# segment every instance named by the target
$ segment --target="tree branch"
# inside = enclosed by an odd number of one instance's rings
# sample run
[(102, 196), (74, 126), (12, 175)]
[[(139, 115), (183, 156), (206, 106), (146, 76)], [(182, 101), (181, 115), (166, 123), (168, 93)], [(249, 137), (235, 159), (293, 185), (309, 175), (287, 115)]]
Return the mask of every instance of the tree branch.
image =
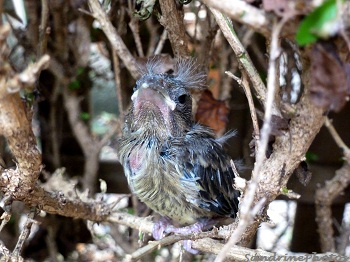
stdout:
[(333, 225), (332, 212), (331, 206), (335, 198), (341, 194), (348, 186), (350, 183), (350, 150), (341, 138), (328, 118), (326, 118), (325, 125), (328, 129), (333, 138), (337, 144), (343, 151), (345, 161), (346, 161), (340, 169), (336, 171), (336, 175), (331, 179), (325, 182), (324, 186), (317, 188), (315, 193), (316, 215), (316, 221), (318, 225), (318, 231), (320, 236), (321, 250), (327, 252), (331, 252), (336, 250), (334, 235)]
[[(266, 103), (266, 87), (257, 71), (248, 54), (238, 37), (232, 26), (231, 21), (225, 16), (219, 12), (214, 9), (210, 8), (210, 11), (214, 14), (215, 19), (224, 35), (234, 52), (236, 56), (238, 61), (247, 74), (249, 79), (252, 83), (253, 88), (258, 99), (264, 106)], [(275, 104), (274, 106), (274, 111), (277, 111)]]
[(164, 27), (167, 31), (169, 40), (170, 40), (175, 57), (185, 57), (189, 56), (188, 42), (185, 27), (183, 21), (183, 13), (177, 9), (175, 1), (171, 0), (163, 0), (159, 2), (161, 9), (162, 15), (159, 21)]
[(227, 15), (234, 20), (246, 25), (252, 28), (256, 31), (261, 33), (268, 37), (269, 33), (269, 26), (270, 22), (267, 17), (267, 14), (263, 11), (253, 6), (242, 0), (219, 0), (221, 1), (213, 0), (202, 0), (202, 2), (206, 4), (211, 10), (212, 12), (214, 11), (218, 13), (222, 12)]
[(135, 79), (139, 78), (140, 74), (139, 70), (138, 70), (136, 61), (119, 35), (116, 30), (113, 26), (104, 10), (102, 8), (98, 0), (90, 0), (88, 1), (92, 14), (92, 16), (99, 21), (101, 27), (109, 41), (112, 47), (117, 53), (120, 58), (124, 63), (126, 67), (129, 71), (133, 77)]

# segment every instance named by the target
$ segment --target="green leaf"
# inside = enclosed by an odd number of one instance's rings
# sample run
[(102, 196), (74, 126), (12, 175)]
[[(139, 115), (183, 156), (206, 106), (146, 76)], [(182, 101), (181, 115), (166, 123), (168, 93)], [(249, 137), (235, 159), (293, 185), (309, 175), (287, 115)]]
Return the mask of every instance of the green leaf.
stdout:
[(86, 112), (82, 112), (80, 115), (80, 118), (83, 120), (89, 120), (90, 118), (90, 114)]
[(83, 74), (85, 70), (85, 68), (83, 67), (81, 67), (77, 69), (76, 76), (79, 76)]
[(281, 187), (281, 192), (285, 194), (287, 194), (289, 191), (289, 189), (285, 187), (283, 187), (282, 189)]
[(139, 239), (141, 242), (144, 238), (144, 233), (140, 231), (139, 232)]
[(318, 155), (312, 152), (307, 152), (305, 156), (306, 156), (306, 160), (309, 162), (315, 162), (319, 160), (319, 159)]
[(320, 38), (326, 39), (335, 34), (339, 25), (337, 18), (337, 0), (330, 0), (326, 1), (307, 16), (304, 19), (301, 23), (299, 27), (296, 35), (296, 39), (299, 45), (302, 46), (316, 42)]
[(80, 88), (81, 86), (80, 81), (76, 80), (74, 80), (69, 84), (68, 88), (71, 90), (76, 90)]

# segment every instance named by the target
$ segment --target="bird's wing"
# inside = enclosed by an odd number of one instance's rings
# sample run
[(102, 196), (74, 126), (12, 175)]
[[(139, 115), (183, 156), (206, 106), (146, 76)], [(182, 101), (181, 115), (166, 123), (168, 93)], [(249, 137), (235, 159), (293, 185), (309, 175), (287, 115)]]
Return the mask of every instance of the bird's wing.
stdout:
[(235, 217), (238, 209), (238, 198), (240, 194), (234, 187), (234, 180), (235, 176), (230, 165), (230, 158), (223, 149), (221, 144), (216, 141), (211, 131), (205, 127), (196, 124), (180, 143), (174, 143), (171, 150), (178, 152), (172, 156), (176, 158), (174, 162), (178, 164), (179, 171), (182, 175), (181, 181), (187, 186), (196, 187), (198, 194), (194, 196), (190, 194), (187, 200), (199, 207), (215, 213), (221, 216), (228, 216)]

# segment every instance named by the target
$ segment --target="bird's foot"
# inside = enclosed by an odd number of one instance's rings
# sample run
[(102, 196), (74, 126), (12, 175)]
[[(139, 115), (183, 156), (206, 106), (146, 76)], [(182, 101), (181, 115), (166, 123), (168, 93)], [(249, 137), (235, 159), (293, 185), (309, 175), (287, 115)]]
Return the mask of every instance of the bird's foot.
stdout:
[(208, 229), (215, 225), (218, 222), (213, 219), (200, 219), (199, 221), (191, 225), (183, 227), (176, 227), (170, 224), (167, 227), (165, 231), (167, 233), (173, 233), (177, 234), (186, 235), (194, 233), (198, 233), (202, 231), (203, 230)]
[(161, 219), (155, 223), (152, 232), (152, 236), (153, 234), (154, 239), (159, 240), (163, 238), (164, 237), (164, 233), (168, 233), (167, 230), (168, 227), (171, 226), (171, 219), (167, 217), (161, 217)]
[[(167, 217), (162, 217), (160, 220), (155, 223), (152, 232), (154, 239), (158, 240), (164, 237), (166, 235), (164, 234), (172, 233), (184, 235), (189, 235), (189, 234), (202, 232), (202, 230), (208, 229), (215, 225), (218, 222), (214, 219), (201, 219), (197, 222), (192, 225), (187, 226), (183, 227), (176, 227), (171, 224), (171, 219)], [(183, 246), (185, 250), (193, 254), (197, 254), (200, 252), (199, 251), (192, 248), (192, 240), (184, 240), (183, 242)]]
[[(211, 228), (213, 226), (218, 222), (213, 219), (202, 219), (192, 225), (184, 227), (174, 227), (174, 226), (170, 224), (166, 227), (165, 232), (168, 233), (172, 233), (184, 235), (189, 235), (189, 234), (202, 232), (202, 230)], [(200, 252), (199, 251), (192, 248), (192, 240), (184, 240), (183, 242), (183, 246), (185, 250), (193, 254), (197, 254)]]

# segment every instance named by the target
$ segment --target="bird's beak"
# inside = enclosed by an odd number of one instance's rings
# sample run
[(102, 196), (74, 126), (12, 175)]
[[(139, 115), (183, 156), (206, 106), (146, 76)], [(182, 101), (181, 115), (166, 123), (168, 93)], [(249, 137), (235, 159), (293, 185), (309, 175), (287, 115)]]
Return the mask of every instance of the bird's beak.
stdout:
[(168, 94), (161, 89), (154, 89), (150, 87), (148, 83), (143, 83), (138, 90), (135, 91), (131, 97), (131, 99), (134, 103), (138, 101), (139, 100), (148, 101), (153, 103), (158, 106), (159, 106), (160, 103), (165, 103), (171, 111), (174, 111), (176, 107), (176, 103), (170, 98)]

